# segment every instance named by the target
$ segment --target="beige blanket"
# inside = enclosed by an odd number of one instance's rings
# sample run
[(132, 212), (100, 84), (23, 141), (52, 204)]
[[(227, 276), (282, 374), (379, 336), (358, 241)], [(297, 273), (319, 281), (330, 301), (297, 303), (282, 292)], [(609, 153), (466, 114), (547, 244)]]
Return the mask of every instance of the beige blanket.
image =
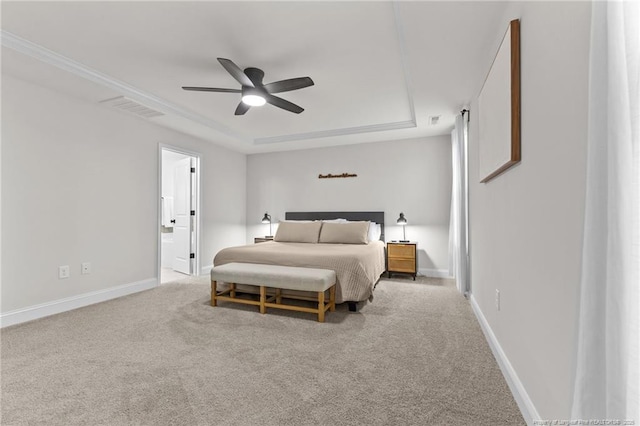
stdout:
[(374, 285), (385, 270), (384, 243), (379, 240), (368, 244), (325, 244), (272, 242), (225, 248), (216, 255), (213, 262), (215, 266), (233, 262), (268, 264), (317, 268), (334, 270), (337, 276), (336, 297), (336, 302), (340, 303), (348, 301), (363, 301), (371, 298)]

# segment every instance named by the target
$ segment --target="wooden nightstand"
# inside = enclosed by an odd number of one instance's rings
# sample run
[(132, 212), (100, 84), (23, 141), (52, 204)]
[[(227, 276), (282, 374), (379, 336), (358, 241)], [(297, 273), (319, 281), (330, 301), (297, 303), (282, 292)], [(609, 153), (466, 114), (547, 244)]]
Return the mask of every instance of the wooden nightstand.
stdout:
[(415, 282), (417, 271), (417, 242), (411, 242), (406, 243), (396, 242), (389, 242), (387, 245), (387, 271), (389, 279), (392, 273), (402, 273), (412, 275)]
[(264, 242), (273, 241), (273, 237), (269, 238), (263, 237), (255, 237), (254, 239), (254, 243), (259, 243)]

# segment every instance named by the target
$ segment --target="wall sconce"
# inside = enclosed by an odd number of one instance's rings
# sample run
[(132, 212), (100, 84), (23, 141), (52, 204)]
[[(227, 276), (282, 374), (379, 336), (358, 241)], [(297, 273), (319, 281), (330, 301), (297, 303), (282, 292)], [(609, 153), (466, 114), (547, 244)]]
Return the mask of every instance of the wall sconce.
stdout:
[(397, 220), (397, 224), (402, 226), (403, 230), (403, 239), (399, 241), (401, 242), (408, 242), (410, 241), (406, 239), (405, 228), (408, 222), (404, 215), (405, 214), (401, 212), (399, 217)]
[(263, 218), (261, 222), (265, 224), (268, 223), (269, 223), (269, 235), (265, 236), (265, 238), (273, 238), (272, 233), (272, 226), (271, 217), (266, 211)]

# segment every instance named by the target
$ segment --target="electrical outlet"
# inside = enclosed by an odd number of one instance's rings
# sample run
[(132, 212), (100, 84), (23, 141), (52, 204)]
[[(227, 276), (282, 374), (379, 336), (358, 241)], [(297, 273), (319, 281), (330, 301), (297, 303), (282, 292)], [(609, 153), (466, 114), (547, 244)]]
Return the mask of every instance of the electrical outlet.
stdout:
[(500, 311), (500, 292), (497, 288), (496, 290), (495, 297), (495, 302), (496, 310), (499, 311)]
[(81, 273), (84, 274), (90, 274), (91, 272), (91, 263), (89, 262), (85, 262), (81, 264)]
[(59, 279), (64, 279), (69, 278), (70, 274), (70, 267), (67, 265), (63, 265), (65, 266), (59, 266)]

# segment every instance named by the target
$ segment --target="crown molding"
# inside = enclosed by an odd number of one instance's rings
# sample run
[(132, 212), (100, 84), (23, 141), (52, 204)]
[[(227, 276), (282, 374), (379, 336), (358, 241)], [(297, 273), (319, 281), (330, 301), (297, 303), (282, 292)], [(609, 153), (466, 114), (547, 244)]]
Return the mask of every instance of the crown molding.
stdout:
[(194, 112), (187, 110), (172, 103), (89, 67), (37, 44), (22, 38), (4, 30), (0, 30), (0, 38), (3, 46), (31, 57), (113, 90), (144, 105), (167, 114), (173, 114), (210, 128), (227, 136), (249, 144), (253, 142), (251, 138), (237, 133), (222, 124)]

